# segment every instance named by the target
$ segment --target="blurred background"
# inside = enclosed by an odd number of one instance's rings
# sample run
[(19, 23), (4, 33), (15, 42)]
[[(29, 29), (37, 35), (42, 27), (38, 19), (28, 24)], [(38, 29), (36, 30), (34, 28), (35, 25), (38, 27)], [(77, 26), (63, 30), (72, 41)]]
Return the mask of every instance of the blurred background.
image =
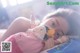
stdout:
[(56, 1), (68, 1), (79, 2), (79, 0), (73, 0), (75, 1), (72, 0), (0, 0), (0, 29), (6, 29), (14, 19), (21, 16), (22, 17), (30, 18), (30, 17), (33, 13), (36, 18), (37, 19), (42, 20), (42, 19), (46, 14), (55, 10), (58, 8), (62, 8), (60, 7), (65, 8), (70, 8), (76, 10), (78, 12), (80, 12), (79, 8), (80, 10), (80, 6), (78, 5), (70, 5), (72, 6), (68, 5), (57, 6), (55, 5), (47, 5), (47, 2), (49, 1), (53, 1), (51, 2)]

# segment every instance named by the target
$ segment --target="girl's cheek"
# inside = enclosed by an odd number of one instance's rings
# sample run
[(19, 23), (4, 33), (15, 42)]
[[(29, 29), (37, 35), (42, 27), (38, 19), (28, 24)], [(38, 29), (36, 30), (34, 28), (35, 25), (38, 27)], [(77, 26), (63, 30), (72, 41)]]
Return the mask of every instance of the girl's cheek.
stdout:
[(51, 28), (51, 23), (49, 22), (48, 21), (45, 25), (50, 28)]

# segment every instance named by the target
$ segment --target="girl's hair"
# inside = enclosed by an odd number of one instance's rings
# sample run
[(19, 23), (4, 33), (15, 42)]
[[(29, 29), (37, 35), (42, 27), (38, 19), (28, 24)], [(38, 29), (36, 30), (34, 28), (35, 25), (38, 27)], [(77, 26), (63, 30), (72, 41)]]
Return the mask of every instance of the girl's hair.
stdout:
[(77, 36), (78, 35), (79, 37), (80, 33), (80, 22), (79, 24), (80, 20), (80, 16), (79, 13), (75, 12), (74, 10), (70, 9), (58, 8), (60, 9), (58, 9), (54, 12), (50, 13), (43, 18), (43, 20), (50, 18), (59, 17), (65, 18), (69, 24), (69, 29), (67, 33), (67, 35), (76, 35)]

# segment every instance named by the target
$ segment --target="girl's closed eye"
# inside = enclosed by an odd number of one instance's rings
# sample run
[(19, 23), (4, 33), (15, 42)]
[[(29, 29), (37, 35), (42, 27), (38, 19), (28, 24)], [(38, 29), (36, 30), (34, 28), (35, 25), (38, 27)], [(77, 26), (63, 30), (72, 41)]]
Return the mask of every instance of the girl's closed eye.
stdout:
[(57, 26), (57, 24), (56, 19), (51, 19), (50, 21), (50, 25), (52, 28), (56, 28)]
[(53, 22), (51, 25), (52, 28), (56, 27), (56, 24)]

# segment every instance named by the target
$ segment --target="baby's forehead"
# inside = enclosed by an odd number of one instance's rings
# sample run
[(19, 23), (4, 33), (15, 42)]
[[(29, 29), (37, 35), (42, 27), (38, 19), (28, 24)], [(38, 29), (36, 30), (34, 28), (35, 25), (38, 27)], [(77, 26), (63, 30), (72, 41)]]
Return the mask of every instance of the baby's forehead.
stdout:
[(55, 25), (56, 23), (56, 18), (48, 18), (50, 19), (46, 19), (43, 23), (48, 24), (49, 24), (49, 25), (54, 23)]
[(56, 23), (56, 20), (59, 18), (55, 17), (54, 18), (50, 18), (46, 19), (48, 23), (49, 22), (52, 23)]
[(46, 19), (40, 24), (46, 25), (44, 24), (51, 23), (55, 22), (55, 18), (48, 18), (50, 19)]

